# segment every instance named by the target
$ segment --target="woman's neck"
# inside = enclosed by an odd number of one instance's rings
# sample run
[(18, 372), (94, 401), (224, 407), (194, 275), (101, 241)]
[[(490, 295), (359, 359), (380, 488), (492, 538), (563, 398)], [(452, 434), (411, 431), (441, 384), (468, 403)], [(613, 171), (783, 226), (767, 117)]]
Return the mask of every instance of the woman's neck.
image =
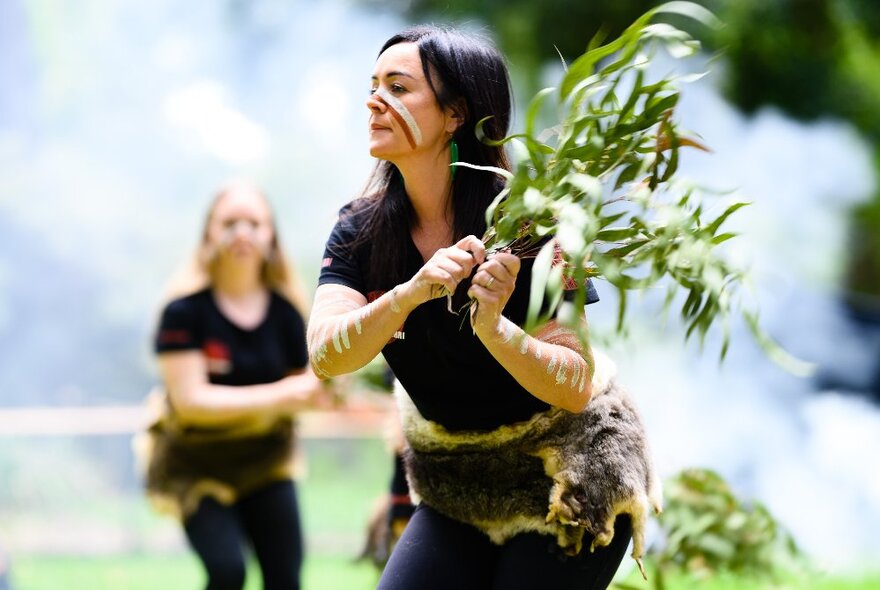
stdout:
[(267, 290), (261, 279), (259, 270), (247, 265), (220, 264), (213, 276), (212, 284), (215, 291), (231, 299), (245, 299), (264, 292)]
[(451, 194), (452, 184), (450, 170), (448, 164), (448, 149), (444, 149), (436, 156), (427, 154), (417, 161), (403, 162), (396, 164), (404, 180), (404, 188), (414, 209), (416, 228), (431, 229), (443, 228), (451, 231), (453, 224), (453, 212)]
[(225, 269), (216, 271), (213, 283), (213, 295), (215, 302), (221, 313), (231, 322), (240, 328), (246, 330), (254, 330), (264, 322), (268, 312), (270, 297), (268, 290), (259, 279), (258, 273), (251, 271), (247, 272), (239, 266), (228, 265)]

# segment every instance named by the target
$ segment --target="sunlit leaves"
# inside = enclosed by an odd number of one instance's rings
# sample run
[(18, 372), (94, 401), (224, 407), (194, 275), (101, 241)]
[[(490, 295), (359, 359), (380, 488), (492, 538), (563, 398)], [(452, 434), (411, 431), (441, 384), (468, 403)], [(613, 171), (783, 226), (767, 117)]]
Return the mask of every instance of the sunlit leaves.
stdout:
[[(627, 291), (645, 289), (662, 282), (670, 291), (669, 305), (676, 300), (676, 293), (684, 292), (680, 311), (687, 339), (695, 335), (702, 342), (712, 325), (720, 324), (722, 358), (728, 349), (728, 317), (738, 304), (738, 289), (744, 273), (730, 265), (717, 249), (736, 234), (721, 231), (725, 221), (746, 203), (733, 202), (708, 220), (700, 195), (676, 180), (681, 148), (707, 150), (700, 140), (681, 132), (674, 115), (679, 102), (679, 79), (672, 75), (652, 80), (649, 66), (657, 50), (664, 48), (675, 59), (694, 53), (698, 42), (670, 24), (653, 22), (660, 13), (685, 16), (713, 26), (718, 22), (703, 8), (687, 2), (671, 2), (650, 10), (609, 44), (591, 43), (588, 50), (565, 70), (559, 89), (546, 88), (536, 95), (527, 109), (524, 133), (488, 142), (515, 146), (516, 163), (502, 195), (487, 210), (488, 231), (484, 239), (490, 249), (509, 248), (516, 254), (533, 252), (537, 243), (551, 233), (561, 251), (562, 265), (548, 267), (546, 247), (536, 265), (532, 296), (553, 295), (533, 303), (526, 328), (531, 329), (555, 314), (561, 282), (577, 285), (575, 301), (585, 301), (585, 278), (600, 277), (619, 290), (618, 330), (626, 330)], [(557, 124), (539, 131), (540, 114), (553, 106), (558, 110)], [(757, 340), (769, 350), (775, 347), (769, 337)], [(478, 135), (483, 136), (483, 125), (478, 125)]]

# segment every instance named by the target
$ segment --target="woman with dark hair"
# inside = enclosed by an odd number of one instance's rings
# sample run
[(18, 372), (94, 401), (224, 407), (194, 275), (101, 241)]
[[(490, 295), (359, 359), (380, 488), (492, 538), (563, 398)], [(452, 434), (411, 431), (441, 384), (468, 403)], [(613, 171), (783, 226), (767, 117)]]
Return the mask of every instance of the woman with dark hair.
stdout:
[[(405, 436), (408, 477), (421, 501), (390, 558), (379, 584), (380, 589), (605, 588), (611, 581), (630, 539), (630, 519), (621, 516), (593, 552), (589, 535), (563, 544), (543, 522), (554, 481), (545, 474), (538, 458), (520, 453), (492, 453), (491, 448), (516, 431), (543, 413), (580, 413), (592, 394), (593, 354), (581, 346), (575, 333), (552, 320), (532, 336), (521, 330), (528, 305), (532, 261), (503, 252), (488, 253), (479, 237), (486, 231), (485, 210), (504, 185), (492, 173), (450, 164), (458, 160), (476, 165), (510, 168), (502, 148), (478, 141), (474, 126), (488, 116), (483, 128), (488, 137), (501, 138), (507, 133), (511, 108), (508, 74), (500, 54), (484, 39), (445, 28), (415, 27), (390, 38), (378, 54), (368, 100), (370, 154), (380, 160), (364, 195), (343, 208), (327, 244), (308, 332), (310, 361), (316, 374), (326, 377), (354, 371), (382, 352), (406, 392), (399, 393)], [(543, 512), (539, 525), (518, 526), (518, 505), (537, 502)], [(500, 512), (508, 512), (499, 535), (486, 532)], [(471, 298), (470, 319), (452, 313)], [(467, 454), (481, 444), (488, 454)], [(590, 301), (598, 300), (590, 285)]]
[(245, 582), (247, 545), (253, 549), (261, 570), (265, 589), (298, 589), (304, 547), (293, 478), (294, 440), (293, 420), (298, 412), (329, 401), (329, 391), (308, 367), (305, 333), (306, 298), (282, 250), (269, 204), (261, 190), (249, 184), (235, 183), (223, 188), (209, 207), (199, 248), (192, 260), (172, 282), (154, 342), (165, 393), (160, 399), (158, 418), (139, 442), (147, 460), (147, 491), (155, 506), (178, 517), (208, 576), (207, 589), (241, 589)]

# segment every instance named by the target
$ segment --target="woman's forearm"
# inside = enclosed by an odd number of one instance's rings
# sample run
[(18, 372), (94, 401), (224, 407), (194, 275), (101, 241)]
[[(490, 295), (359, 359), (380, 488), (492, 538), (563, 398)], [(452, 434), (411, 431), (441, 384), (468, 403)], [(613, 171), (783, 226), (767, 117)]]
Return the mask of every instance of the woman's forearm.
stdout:
[[(577, 350), (576, 338), (569, 333), (566, 339), (574, 339), (571, 346), (551, 343), (528, 335), (523, 329), (502, 316), (495, 331), (487, 334), (478, 334), (482, 342), (497, 361), (530, 393), (548, 404), (574, 412), (582, 411), (590, 399), (593, 364), (589, 351), (583, 353)], [(553, 340), (553, 334), (548, 334), (548, 340)], [(560, 333), (567, 332), (560, 328)]]
[(394, 290), (387, 292), (374, 301), (365, 304), (353, 298), (350, 289), (335, 285), (320, 286), (316, 295), (308, 330), (309, 355), (312, 368), (319, 377), (326, 378), (355, 371), (368, 363), (380, 353), (382, 349), (402, 326), (405, 319), (415, 306), (404, 301)]
[(175, 409), (183, 421), (190, 424), (202, 426), (234, 426), (273, 419), (283, 415), (290, 415), (306, 406), (316, 387), (321, 387), (314, 375), (309, 373), (286, 377), (276, 382), (245, 386), (230, 386), (205, 383), (191, 386), (184, 392), (170, 392)]

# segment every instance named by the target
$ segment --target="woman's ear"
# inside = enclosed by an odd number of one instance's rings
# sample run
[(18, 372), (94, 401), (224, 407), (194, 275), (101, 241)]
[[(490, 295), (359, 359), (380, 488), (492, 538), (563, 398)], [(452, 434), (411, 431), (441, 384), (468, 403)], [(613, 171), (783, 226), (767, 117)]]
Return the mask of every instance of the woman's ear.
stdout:
[(464, 124), (467, 114), (466, 104), (464, 99), (458, 99), (451, 105), (447, 107), (447, 115), (448, 117), (446, 129), (448, 133), (453, 134)]

